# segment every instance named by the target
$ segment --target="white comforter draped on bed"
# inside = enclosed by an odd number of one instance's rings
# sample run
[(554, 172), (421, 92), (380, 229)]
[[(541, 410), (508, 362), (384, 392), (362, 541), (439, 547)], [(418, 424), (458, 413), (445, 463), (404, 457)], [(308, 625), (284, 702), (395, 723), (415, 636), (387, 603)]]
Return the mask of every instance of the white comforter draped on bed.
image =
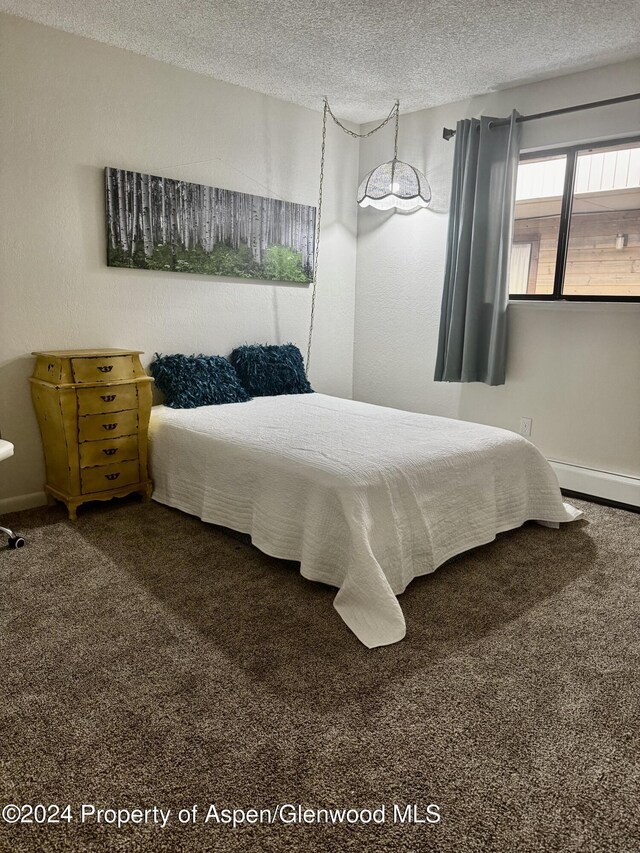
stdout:
[(251, 402), (176, 411), (160, 405), (153, 409), (150, 430), (154, 499), (211, 522), (250, 534), (255, 546), (273, 556), (300, 562), (303, 577), (340, 587), (333, 605), (350, 628), (368, 648), (398, 641), (405, 636), (405, 622), (397, 597), (415, 576), (432, 572), (453, 555), (493, 540), (497, 533), (520, 526), (524, 521), (565, 522), (580, 516), (578, 511), (563, 503), (554, 472), (534, 445), (512, 432), (476, 424), (401, 411), (318, 394), (256, 398)]

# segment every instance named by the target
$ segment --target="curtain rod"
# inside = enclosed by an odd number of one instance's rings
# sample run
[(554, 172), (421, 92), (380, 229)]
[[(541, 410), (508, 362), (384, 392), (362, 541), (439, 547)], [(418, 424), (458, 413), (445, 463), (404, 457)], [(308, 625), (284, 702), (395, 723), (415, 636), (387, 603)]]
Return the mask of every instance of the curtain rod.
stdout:
[[(591, 109), (640, 99), (640, 92), (632, 94), (600, 101), (592, 102), (535, 114), (524, 116), (519, 116), (516, 120), (517, 123), (530, 121), (578, 111)], [(443, 130), (443, 139), (449, 141), (455, 134), (457, 130), (444, 127)], [(490, 127), (503, 126), (509, 124), (510, 119), (502, 119), (490, 123)]]

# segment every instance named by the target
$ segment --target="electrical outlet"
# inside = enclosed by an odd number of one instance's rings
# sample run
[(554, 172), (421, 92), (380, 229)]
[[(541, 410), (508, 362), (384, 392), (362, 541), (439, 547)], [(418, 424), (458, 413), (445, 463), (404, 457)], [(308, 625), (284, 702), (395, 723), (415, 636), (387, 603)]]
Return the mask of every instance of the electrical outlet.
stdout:
[(532, 432), (532, 419), (528, 417), (522, 417), (520, 423), (520, 434), (526, 437), (530, 437)]

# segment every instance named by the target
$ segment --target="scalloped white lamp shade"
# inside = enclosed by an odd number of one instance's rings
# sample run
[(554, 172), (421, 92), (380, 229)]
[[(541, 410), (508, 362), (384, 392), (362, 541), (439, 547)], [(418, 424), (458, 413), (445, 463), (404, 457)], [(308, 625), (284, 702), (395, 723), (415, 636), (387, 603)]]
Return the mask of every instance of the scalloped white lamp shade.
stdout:
[(381, 210), (388, 210), (394, 208), (405, 211), (409, 211), (428, 206), (431, 200), (431, 192), (429, 184), (424, 174), (411, 165), (394, 158), (390, 161), (379, 165), (366, 176), (358, 188), (357, 199), (359, 205), (363, 207), (371, 206)]

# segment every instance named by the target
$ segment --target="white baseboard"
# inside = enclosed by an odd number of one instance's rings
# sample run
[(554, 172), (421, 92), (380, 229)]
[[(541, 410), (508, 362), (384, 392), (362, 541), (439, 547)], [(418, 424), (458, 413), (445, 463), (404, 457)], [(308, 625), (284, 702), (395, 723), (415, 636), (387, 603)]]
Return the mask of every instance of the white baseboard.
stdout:
[(0, 499), (0, 515), (11, 512), (37, 507), (46, 504), (46, 497), (44, 491), (8, 498)]
[(640, 477), (635, 477), (617, 474), (561, 462), (554, 460), (549, 461), (558, 478), (561, 488), (586, 494), (634, 506), (640, 507)]

